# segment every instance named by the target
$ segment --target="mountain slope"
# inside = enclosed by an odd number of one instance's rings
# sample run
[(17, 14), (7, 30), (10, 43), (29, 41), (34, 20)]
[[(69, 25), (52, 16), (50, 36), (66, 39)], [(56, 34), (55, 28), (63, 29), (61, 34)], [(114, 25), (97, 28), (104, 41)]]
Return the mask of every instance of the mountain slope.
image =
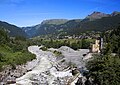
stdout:
[(52, 19), (48, 20), (44, 20), (41, 24), (49, 24), (58, 25), (66, 23), (68, 20), (66, 19)]
[[(55, 34), (68, 30), (73, 28), (77, 26), (77, 24), (78, 26), (81, 21), (81, 19), (73, 19), (75, 20), (70, 20), (63, 24), (58, 25), (56, 24), (50, 24), (42, 22), (42, 24), (37, 25), (30, 28), (29, 26), (30, 29), (27, 28), (29, 27), (25, 27), (24, 29), (29, 36), (31, 37), (31, 34), (34, 34), (32, 35), (33, 37), (36, 36), (48, 34)], [(28, 31), (25, 30), (26, 28), (27, 30)]]
[(8, 33), (8, 34), (13, 37), (18, 36), (22, 36), (26, 37), (27, 35), (25, 32), (18, 27), (14, 25), (8, 24), (10, 23), (0, 21), (0, 29), (4, 29), (9, 32)]
[[(71, 35), (74, 34), (80, 34), (81, 32), (92, 31), (104, 31), (110, 29), (114, 28), (112, 27), (117, 27), (120, 22), (120, 12), (114, 11), (116, 12), (110, 13), (112, 14), (107, 14), (99, 12), (94, 12), (86, 17), (85, 19), (81, 19), (67, 20), (64, 21), (62, 18), (62, 20), (56, 19), (43, 21), (42, 23), (35, 26), (30, 27), (26, 28), (23, 29), (26, 30), (27, 30), (26, 33), (33, 37), (35, 36), (44, 35), (52, 34), (53, 36), (53, 34), (58, 35), (62, 33), (71, 34)], [(60, 22), (63, 20), (62, 25)], [(59, 21), (59, 25), (58, 23)]]
[(98, 19), (93, 21), (81, 22), (77, 27), (70, 30), (68, 30), (68, 33), (74, 34), (82, 32), (91, 31), (104, 31), (112, 29), (115, 27), (118, 27), (120, 24), (120, 14), (119, 14), (115, 16), (106, 17), (102, 17), (104, 18)]
[(102, 13), (100, 12), (95, 12), (97, 11), (94, 12), (86, 17), (85, 19), (87, 19), (91, 21), (98, 19), (100, 19), (104, 17), (109, 17), (111, 15), (109, 14)]
[(34, 37), (37, 31), (37, 27), (36, 26), (39, 26), (37, 25), (35, 26), (27, 27), (23, 27), (21, 28), (28, 36), (29, 37)]
[(52, 33), (56, 31), (56, 28), (59, 28), (56, 26), (58, 26), (67, 22), (69, 20), (65, 19), (51, 19), (49, 20), (45, 20), (40, 24), (34, 26), (28, 27), (22, 27), (22, 30), (26, 32), (29, 37), (34, 37), (35, 36), (47, 34)]

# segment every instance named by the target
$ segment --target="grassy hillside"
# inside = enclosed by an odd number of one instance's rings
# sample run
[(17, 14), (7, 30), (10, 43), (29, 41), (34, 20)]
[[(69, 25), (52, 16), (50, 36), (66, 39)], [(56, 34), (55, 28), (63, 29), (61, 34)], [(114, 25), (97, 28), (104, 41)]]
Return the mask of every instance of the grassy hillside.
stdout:
[(18, 65), (26, 63), (28, 61), (30, 61), (35, 58), (35, 55), (34, 55), (29, 52), (28, 51), (27, 46), (28, 48), (28, 42), (24, 39), (26, 38), (18, 37), (14, 38), (16, 39), (11, 39), (4, 30), (0, 30), (0, 71), (5, 68), (2, 67), (6, 65), (11, 65), (14, 69), (16, 65)]
[(68, 20), (66, 19), (52, 19), (48, 20), (44, 20), (41, 24), (51, 24), (58, 25), (66, 23)]

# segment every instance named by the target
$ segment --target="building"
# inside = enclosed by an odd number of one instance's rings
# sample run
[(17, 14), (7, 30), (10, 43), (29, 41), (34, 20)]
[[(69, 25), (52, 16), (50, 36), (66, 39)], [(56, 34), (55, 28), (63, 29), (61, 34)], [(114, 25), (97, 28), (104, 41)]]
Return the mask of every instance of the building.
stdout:
[(100, 51), (100, 40), (96, 40), (95, 42), (96, 43), (92, 45), (92, 47), (91, 51), (95, 53), (99, 53)]

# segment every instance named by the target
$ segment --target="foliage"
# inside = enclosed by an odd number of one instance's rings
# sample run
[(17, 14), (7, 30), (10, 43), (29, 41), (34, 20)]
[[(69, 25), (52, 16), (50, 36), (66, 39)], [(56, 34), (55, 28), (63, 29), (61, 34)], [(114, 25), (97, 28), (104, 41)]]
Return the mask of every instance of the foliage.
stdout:
[[(105, 33), (104, 39), (106, 39), (104, 43), (106, 43), (106, 46), (105, 47), (102, 55), (94, 55), (94, 56), (93, 60), (89, 61), (86, 65), (88, 69), (90, 72), (89, 71), (89, 76), (93, 78), (94, 79), (94, 83), (97, 83), (99, 85), (120, 85), (120, 80), (119, 82), (120, 78), (120, 25), (119, 27), (114, 29), (110, 32), (107, 35), (107, 37)], [(112, 55), (112, 53), (114, 53), (117, 55)]]
[(5, 43), (9, 41), (9, 36), (8, 38), (7, 32), (3, 31), (5, 30), (0, 29), (0, 44)]
[(47, 51), (47, 47), (44, 46), (39, 49), (42, 49), (43, 51)]
[[(105, 34), (104, 39), (106, 39), (106, 42), (105, 43), (108, 43), (106, 44), (106, 48), (104, 50), (106, 51), (104, 51), (104, 54), (106, 54), (106, 53), (110, 53), (110, 52), (117, 53), (117, 54), (120, 54), (120, 26), (118, 28), (113, 29), (114, 30), (108, 33), (108, 32)], [(109, 37), (109, 38), (108, 38)], [(107, 38), (107, 39), (106, 38)]]
[(94, 79), (94, 83), (97, 83), (99, 85), (118, 85), (120, 84), (119, 79), (120, 81), (120, 75), (119, 77), (120, 73), (120, 58), (117, 56), (108, 55), (105, 55), (101, 56), (95, 56), (95, 58), (91, 61), (88, 62), (87, 67), (89, 69), (90, 73), (89, 73), (92, 78)]
[(0, 30), (0, 72), (3, 68), (2, 67), (6, 65), (10, 65), (14, 68), (12, 69), (15, 69), (16, 65), (24, 64), (25, 63), (28, 61), (30, 61), (35, 58), (35, 55), (34, 55), (29, 52), (28, 51), (27, 46), (28, 48), (28, 42), (22, 39), (25, 39), (21, 37), (22, 38), (17, 38), (13, 39), (15, 38), (10, 38), (4, 30)]
[(26, 41), (26, 38), (22, 36), (16, 36), (15, 39), (16, 40)]
[(90, 44), (94, 42), (94, 39), (55, 39), (57, 40), (49, 39), (45, 40), (47, 39), (36, 38), (38, 39), (32, 39), (31, 42), (32, 42), (31, 45), (37, 45), (35, 44), (39, 45), (43, 45), (48, 48), (60, 48), (62, 46), (66, 46), (70, 47), (75, 50), (84, 48), (85, 49), (90, 48)]
[(57, 56), (59, 56), (63, 53), (60, 52), (55, 50), (53, 53)]

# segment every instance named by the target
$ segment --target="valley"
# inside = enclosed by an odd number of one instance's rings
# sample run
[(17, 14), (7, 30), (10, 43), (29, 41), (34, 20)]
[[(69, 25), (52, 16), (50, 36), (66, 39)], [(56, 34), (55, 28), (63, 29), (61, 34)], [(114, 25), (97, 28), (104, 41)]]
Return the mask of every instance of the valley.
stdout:
[[(85, 54), (89, 52), (89, 50), (87, 49), (79, 49), (79, 51), (75, 51), (72, 49), (66, 46), (64, 46), (58, 49), (55, 49), (51, 48), (47, 50), (49, 51), (44, 51), (40, 50), (40, 47), (36, 46), (32, 46), (28, 47), (28, 50), (32, 53), (36, 55), (36, 59), (27, 63), (28, 64), (24, 65), (24, 69), (31, 70), (27, 72), (19, 78), (16, 78), (16, 84), (14, 85), (19, 85), (17, 84), (24, 85), (32, 85), (36, 84), (41, 85), (41, 84), (45, 85), (49, 84), (50, 85), (67, 85), (68, 82), (71, 77), (71, 80), (74, 76), (72, 74), (72, 68), (77, 67), (80, 69), (80, 68), (85, 69), (85, 61), (86, 61), (83, 56), (83, 54)], [(53, 53), (55, 50), (63, 53), (59, 56), (55, 56), (55, 54)], [(11, 78), (8, 76), (10, 79), (14, 79), (14, 76), (18, 75), (14, 73), (12, 77), (11, 75)], [(77, 60), (72, 61), (72, 58)], [(82, 77), (82, 74), (79, 75)], [(15, 80), (10, 80), (13, 81)], [(10, 74), (12, 74), (11, 72)], [(11, 85), (13, 85), (12, 83)], [(75, 66), (72, 66), (73, 65)]]
[[(43, 20), (40, 24), (32, 26), (24, 27), (20, 27), (10, 24), (6, 22), (0, 21), (0, 85), (85, 85), (119, 85), (120, 75), (120, 38), (120, 12), (115, 11), (110, 14), (95, 11), (83, 19), (70, 19), (72, 20), (64, 19), (53, 19)], [(88, 82), (90, 84), (84, 84)]]
[(116, 11), (115, 11), (110, 14), (108, 14), (100, 12), (94, 11), (94, 12), (85, 17), (86, 18), (80, 19), (74, 19), (70, 20), (66, 19), (52, 19), (44, 20), (40, 23), (36, 25), (32, 26), (24, 27), (20, 27), (10, 24), (6, 22), (0, 21), (0, 29), (4, 29), (8, 31), (8, 34), (12, 37), (18, 36), (22, 36), (27, 38), (38, 37), (36, 36), (44, 37), (49, 36), (47, 37), (55, 38), (59, 38), (67, 36), (71, 36), (75, 35), (76, 36), (80, 36), (87, 32), (88, 33), (105, 32), (103, 31), (112, 30), (114, 28), (119, 26), (120, 20), (120, 12)]

